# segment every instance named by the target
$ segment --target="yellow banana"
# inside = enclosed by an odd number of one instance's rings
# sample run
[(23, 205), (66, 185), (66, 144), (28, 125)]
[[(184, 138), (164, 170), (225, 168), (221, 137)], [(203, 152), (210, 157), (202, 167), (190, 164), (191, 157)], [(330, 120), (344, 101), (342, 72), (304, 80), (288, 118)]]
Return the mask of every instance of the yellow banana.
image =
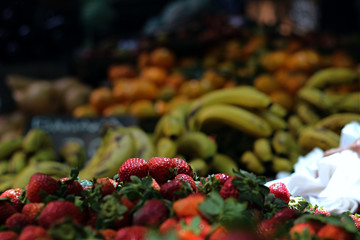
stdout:
[(135, 126), (131, 126), (126, 128), (130, 135), (133, 139), (135, 154), (136, 157), (144, 159), (147, 161), (152, 157), (154, 157), (155, 151), (155, 147), (154, 143), (150, 138), (146, 132), (139, 127)]
[(309, 104), (305, 102), (299, 102), (296, 106), (295, 111), (298, 116), (301, 120), (303, 122), (306, 124), (311, 125), (316, 123), (316, 122), (320, 120), (320, 117), (316, 111), (314, 107), (313, 107)]
[(265, 110), (255, 113), (258, 115), (262, 118), (267, 121), (272, 128), (272, 129), (276, 130), (280, 130), (287, 129), (288, 127), (288, 125), (284, 118), (277, 115), (267, 110)]
[(245, 164), (246, 169), (256, 174), (262, 174), (265, 172), (265, 168), (258, 157), (255, 154), (255, 153), (249, 150), (246, 150), (241, 156), (240, 161), (244, 166)]
[(304, 124), (298, 115), (290, 115), (288, 119), (288, 124), (289, 130), (293, 137), (296, 139), (304, 128), (305, 126)]
[(30, 153), (32, 153), (39, 150), (43, 145), (43, 144), (48, 142), (50, 138), (46, 138), (47, 133), (43, 130), (42, 129), (34, 128), (35, 129), (30, 129), (24, 137), (22, 146), (25, 152)]
[(166, 157), (173, 158), (176, 156), (177, 150), (177, 145), (175, 141), (167, 137), (161, 137), (156, 144), (156, 153), (155, 155), (159, 157)]
[(318, 88), (321, 89), (342, 84), (349, 84), (354, 83), (359, 80), (358, 79), (356, 71), (346, 68), (326, 68), (328, 69), (323, 69), (318, 71), (311, 76), (308, 80), (306, 84), (306, 87)]
[(202, 126), (206, 123), (211, 123), (215, 125), (227, 125), (241, 131), (256, 137), (267, 137), (271, 135), (273, 131), (269, 123), (261, 118), (255, 114), (245, 109), (239, 107), (226, 104), (216, 104), (204, 107), (198, 111), (196, 115), (189, 119), (189, 125), (190, 129), (201, 130)]
[(13, 183), (14, 179), (16, 176), (16, 174), (5, 174), (0, 176), (0, 193), (1, 193), (11, 188), (12, 188)]
[(204, 133), (197, 131), (193, 131), (195, 132), (188, 132), (180, 137), (180, 138), (176, 140), (177, 148), (177, 153), (185, 156), (186, 159), (190, 159), (196, 157), (204, 159), (206, 161), (211, 161), (215, 154), (217, 150), (217, 143)]
[(304, 153), (307, 153), (317, 147), (325, 151), (326, 150), (333, 148), (339, 147), (340, 136), (336, 133), (328, 129), (324, 128), (307, 127), (307, 128), (303, 130), (298, 138), (298, 142), (301, 149)]
[(277, 103), (273, 103), (275, 102), (271, 103), (267, 109), (270, 112), (278, 116), (279, 117), (283, 118), (284, 117), (287, 115), (287, 111), (284, 107)]
[(154, 129), (154, 133), (153, 137), (155, 143), (156, 142), (161, 138), (165, 136), (164, 132), (164, 128), (165, 118), (166, 114), (161, 117), (160, 118), (157, 123)]
[(238, 170), (239, 168), (236, 162), (232, 158), (225, 154), (220, 153), (216, 153), (214, 157), (212, 162), (210, 164), (210, 168), (212, 172), (223, 173), (228, 174), (226, 175), (234, 176), (233, 170)]
[(305, 87), (307, 88), (303, 88), (298, 91), (298, 95), (299, 99), (303, 100), (316, 107), (320, 109), (321, 110), (328, 112), (333, 112), (336, 110), (333, 108), (334, 104), (330, 97), (329, 99), (327, 94), (321, 90), (315, 88)]
[(197, 175), (198, 176), (202, 177), (206, 177), (208, 175), (210, 167), (205, 161), (204, 159), (200, 158), (195, 158), (193, 159), (192, 159), (188, 162), (192, 169)]
[(269, 96), (263, 93), (252, 86), (237, 86), (239, 87), (219, 89), (214, 91), (209, 92), (193, 102), (189, 110), (189, 117), (192, 117), (198, 111), (202, 108), (214, 104), (228, 104), (235, 105), (246, 108), (265, 109), (271, 105), (271, 100)]
[(331, 130), (338, 134), (340, 134), (343, 127), (347, 124), (354, 121), (360, 123), (360, 114), (354, 113), (337, 113), (328, 116), (324, 118), (317, 122), (315, 126), (318, 128), (326, 128)]
[(165, 137), (168, 137), (172, 139), (176, 139), (180, 136), (184, 134), (186, 132), (185, 121), (185, 116), (182, 117), (182, 116), (169, 113), (168, 113), (163, 116), (164, 119), (162, 120), (164, 121), (163, 126), (163, 133)]
[(17, 138), (13, 138), (1, 141), (0, 144), (0, 159), (6, 159), (10, 157), (14, 152), (22, 148), (22, 141), (23, 141), (21, 137), (15, 137)]
[(28, 183), (32, 175), (36, 173), (43, 173), (51, 176), (57, 179), (58, 179), (71, 176), (70, 175), (70, 167), (66, 164), (61, 163), (59, 162), (51, 161), (48, 161), (44, 162), (38, 162), (38, 163), (26, 166), (22, 171), (18, 173), (14, 179), (12, 187), (17, 188), (15, 187), (21, 188), (25, 187)]
[(293, 164), (289, 159), (277, 156), (274, 156), (274, 158), (272, 164), (272, 170), (276, 173), (285, 171), (286, 172), (292, 172), (293, 170)]
[(26, 154), (22, 151), (18, 151), (13, 154), (12, 155), (8, 162), (8, 173), (17, 173), (21, 171), (26, 166), (27, 162), (27, 158)]
[(292, 148), (295, 144), (295, 140), (290, 133), (291, 132), (281, 130), (280, 131), (276, 131), (271, 141), (272, 148), (273, 148), (276, 154), (281, 155), (288, 155)]
[(59, 152), (60, 155), (63, 160), (72, 168), (82, 169), (83, 168), (86, 161), (86, 152), (85, 148), (81, 144), (76, 141), (67, 141), (61, 148)]
[(29, 164), (32, 164), (37, 162), (50, 161), (55, 161), (59, 160), (57, 159), (58, 157), (54, 149), (52, 148), (44, 148), (40, 149), (31, 156), (29, 160)]
[(260, 161), (264, 162), (268, 162), (272, 160), (273, 156), (272, 149), (270, 141), (266, 138), (259, 138), (254, 141), (253, 150), (255, 154), (259, 159)]
[(343, 98), (335, 103), (334, 104), (334, 108), (339, 112), (345, 112), (360, 113), (360, 92), (352, 92), (354, 93), (349, 93), (344, 96), (343, 97)]

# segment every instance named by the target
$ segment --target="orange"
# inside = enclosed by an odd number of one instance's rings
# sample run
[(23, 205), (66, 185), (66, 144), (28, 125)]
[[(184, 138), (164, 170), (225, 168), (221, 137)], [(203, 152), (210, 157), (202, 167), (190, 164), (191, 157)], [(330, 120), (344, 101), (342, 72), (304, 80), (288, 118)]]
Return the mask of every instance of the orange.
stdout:
[(268, 53), (259, 60), (264, 68), (270, 71), (274, 71), (280, 67), (284, 64), (287, 57), (287, 53), (283, 51), (279, 50)]
[(161, 68), (169, 69), (169, 68), (173, 67), (175, 60), (175, 56), (169, 49), (161, 47), (162, 48), (157, 48), (151, 52), (149, 57), (150, 59), (150, 64), (154, 66), (157, 66)]
[(291, 94), (295, 94), (300, 88), (304, 86), (308, 78), (306, 74), (300, 73), (293, 73), (288, 76), (288, 78), (283, 82), (283, 86), (282, 86), (285, 90)]
[(142, 53), (140, 53), (137, 59), (137, 64), (138, 68), (142, 69), (143, 68), (147, 67), (150, 63), (149, 64), (150, 60), (150, 57), (148, 53), (144, 52)]
[(121, 103), (127, 102), (130, 101), (130, 100), (134, 94), (135, 89), (135, 85), (134, 82), (138, 80), (133, 80), (131, 81), (121, 81), (116, 83), (112, 90), (112, 93), (114, 98), (116, 102)]
[(127, 106), (123, 104), (115, 104), (108, 106), (103, 110), (102, 115), (105, 116), (112, 116), (125, 115), (127, 112)]
[(134, 81), (133, 84), (133, 93), (131, 97), (132, 100), (141, 99), (147, 99), (152, 100), (156, 99), (159, 93), (159, 90), (157, 86), (152, 82), (147, 81), (140, 79), (141, 80)]
[(227, 80), (224, 84), (223, 88), (232, 88), (236, 87), (237, 83), (235, 81), (231, 80)]
[(173, 73), (168, 76), (167, 77), (165, 81), (166, 81), (165, 85), (170, 86), (171, 86), (176, 89), (180, 87), (181, 84), (185, 81), (185, 77), (180, 73), (178, 72), (174, 72), (176, 73)]
[(225, 77), (219, 74), (212, 70), (207, 70), (203, 75), (201, 81), (203, 81), (207, 82), (215, 89), (222, 88), (226, 81)]
[(183, 95), (178, 95), (174, 97), (169, 101), (168, 101), (167, 105), (167, 110), (170, 111), (180, 105), (185, 104), (189, 102), (189, 98), (187, 96)]
[(286, 109), (290, 112), (292, 111), (294, 104), (294, 100), (291, 94), (283, 90), (279, 90), (272, 92), (270, 95), (271, 100), (276, 103), (280, 105)]
[(182, 82), (184, 83), (180, 86), (179, 93), (180, 94), (186, 96), (190, 99), (192, 99), (196, 98), (200, 96), (204, 93), (202, 84), (200, 81), (196, 80), (189, 80), (189, 81)]
[(111, 65), (108, 69), (108, 77), (113, 83), (116, 79), (121, 78), (132, 78), (136, 76), (136, 72), (134, 68), (131, 66), (127, 64), (114, 64), (116, 65)]
[(157, 100), (154, 104), (155, 110), (159, 116), (161, 116), (168, 112), (168, 103), (165, 101), (161, 100)]
[(87, 105), (82, 105), (78, 106), (73, 110), (72, 114), (75, 118), (90, 117), (96, 117), (98, 115), (96, 109), (95, 109), (89, 104), (85, 104)]
[(90, 105), (99, 112), (100, 112), (106, 107), (110, 105), (114, 102), (114, 98), (111, 89), (107, 87), (98, 87), (91, 92), (90, 97)]
[(143, 100), (139, 100), (135, 101), (129, 105), (129, 113), (134, 116), (138, 118), (147, 118), (154, 117), (158, 116), (153, 102), (149, 100), (145, 99), (141, 99)]
[(165, 69), (158, 67), (153, 66), (149, 67), (143, 68), (140, 74), (141, 78), (142, 78), (150, 82), (154, 83), (158, 85), (162, 85), (165, 83), (167, 75), (167, 73)]
[(260, 75), (254, 79), (254, 86), (259, 90), (267, 94), (269, 94), (279, 89), (280, 87), (280, 86), (276, 80), (269, 74), (262, 74)]

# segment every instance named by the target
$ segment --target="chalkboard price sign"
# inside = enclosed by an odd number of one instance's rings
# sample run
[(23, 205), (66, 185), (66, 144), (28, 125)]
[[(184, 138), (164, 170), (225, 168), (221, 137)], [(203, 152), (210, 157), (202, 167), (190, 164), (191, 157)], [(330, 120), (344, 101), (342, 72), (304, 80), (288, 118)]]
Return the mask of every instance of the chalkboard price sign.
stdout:
[(76, 141), (86, 148), (88, 159), (94, 154), (101, 141), (101, 131), (104, 126), (122, 126), (126, 127), (128, 126), (137, 125), (136, 117), (125, 115), (127, 116), (92, 118), (76, 118), (65, 116), (36, 116), (31, 119), (29, 126), (29, 128), (40, 128), (47, 132), (53, 141), (55, 149), (58, 152), (65, 143), (69, 141)]

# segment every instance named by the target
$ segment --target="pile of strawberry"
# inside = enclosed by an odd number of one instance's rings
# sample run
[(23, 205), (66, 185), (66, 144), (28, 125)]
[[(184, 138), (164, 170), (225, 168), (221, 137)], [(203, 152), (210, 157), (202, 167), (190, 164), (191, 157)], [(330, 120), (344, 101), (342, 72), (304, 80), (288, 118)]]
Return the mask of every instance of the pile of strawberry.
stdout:
[(300, 197), (292, 197), (283, 183), (276, 183), (266, 188), (264, 178), (242, 170), (234, 171), (234, 176), (218, 173), (201, 179), (195, 175), (187, 162), (179, 158), (154, 157), (147, 161), (137, 158), (128, 159), (121, 167), (118, 174), (112, 179), (106, 178), (78, 181), (76, 169), (72, 171), (71, 177), (57, 181), (48, 175), (37, 173), (32, 176), (27, 187), (23, 189), (9, 189), (0, 195), (0, 240), (18, 239), (22, 240), (43, 239), (92, 239), (139, 240), (143, 239), (218, 240), (264, 240), (279, 239), (283, 240), (322, 239), (360, 239), (360, 221), (357, 214), (350, 213), (333, 216), (325, 210), (310, 205)]

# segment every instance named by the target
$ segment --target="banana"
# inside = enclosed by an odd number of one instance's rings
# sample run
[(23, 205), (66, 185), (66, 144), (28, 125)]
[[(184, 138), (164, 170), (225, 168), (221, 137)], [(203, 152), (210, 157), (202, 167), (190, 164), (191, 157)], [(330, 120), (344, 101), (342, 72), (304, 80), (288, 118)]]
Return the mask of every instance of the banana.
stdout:
[(8, 161), (6, 160), (0, 160), (0, 176), (6, 173), (7, 173), (8, 169)]
[(288, 155), (289, 153), (292, 149), (295, 144), (295, 140), (290, 133), (291, 132), (281, 130), (280, 131), (276, 131), (271, 141), (272, 148), (273, 148), (276, 154), (281, 155)]
[(108, 146), (104, 156), (96, 167), (92, 171), (93, 177), (98, 178), (108, 177), (112, 178), (118, 171), (121, 166), (127, 159), (135, 157), (135, 153), (134, 142), (132, 136), (128, 133), (125, 132), (120, 135), (118, 135), (112, 143)]
[(177, 153), (183, 155), (187, 158), (194, 158), (196, 157), (204, 159), (206, 161), (211, 161), (215, 154), (217, 150), (217, 143), (204, 133), (198, 131), (194, 131), (192, 132), (188, 132), (180, 137), (180, 138), (176, 140), (177, 148)]
[(13, 183), (12, 187), (15, 188), (24, 188), (28, 183), (32, 175), (36, 173), (43, 173), (51, 176), (57, 179), (58, 179), (71, 176), (70, 175), (70, 167), (66, 164), (61, 163), (59, 162), (51, 161), (48, 161), (44, 162), (38, 162), (38, 163), (26, 166), (22, 171), (17, 174), (13, 181)]
[(288, 113), (286, 109), (282, 106), (280, 104), (276, 103), (272, 102), (274, 103), (271, 103), (267, 109), (270, 112), (278, 116), (279, 117), (284, 118), (287, 114)]
[(26, 154), (22, 151), (18, 151), (13, 154), (12, 155), (8, 162), (8, 173), (17, 173), (21, 171), (22, 169), (26, 167), (27, 162), (27, 158)]
[(238, 87), (220, 89), (213, 91), (209, 92), (193, 102), (190, 107), (188, 116), (191, 117), (197, 113), (201, 108), (214, 104), (228, 104), (235, 105), (246, 108), (264, 109), (270, 106), (272, 102), (269, 96), (263, 93), (252, 86), (236, 86)]
[(44, 130), (36, 128), (32, 129), (30, 129), (24, 137), (22, 146), (25, 152), (28, 153), (32, 153), (38, 151), (43, 145), (44, 147), (44, 143), (48, 144), (49, 138), (45, 137), (47, 136), (47, 134)]
[(133, 139), (135, 152), (135, 156), (143, 159), (148, 160), (155, 155), (155, 147), (154, 143), (150, 138), (146, 132), (139, 127), (137, 126), (130, 126), (125, 129), (129, 131), (130, 135)]
[(316, 107), (320, 109), (321, 110), (328, 112), (335, 112), (334, 106), (334, 102), (329, 98), (327, 94), (321, 90), (315, 88), (305, 87), (303, 88), (302, 88), (298, 91), (298, 95), (299, 99), (303, 100)]
[(174, 113), (174, 114), (169, 113), (162, 116), (164, 117), (163, 122), (164, 120), (163, 127), (163, 133), (165, 137), (168, 137), (172, 139), (176, 139), (180, 136), (184, 134), (186, 132), (185, 121), (185, 116), (182, 116)]
[(224, 173), (231, 176), (234, 176), (234, 174), (233, 170), (238, 170), (239, 168), (236, 162), (232, 158), (225, 154), (220, 153), (216, 153), (214, 156), (213, 160), (210, 164), (210, 167), (211, 171), (220, 173)]
[(15, 137), (17, 138), (13, 138), (1, 141), (0, 144), (0, 159), (6, 159), (10, 157), (14, 152), (20, 149), (21, 149), (23, 140), (22, 139), (21, 137)]
[(156, 153), (155, 155), (159, 157), (167, 157), (171, 158), (175, 157), (175, 156), (177, 152), (177, 145), (175, 141), (167, 137), (161, 137), (156, 144)]
[(255, 154), (255, 153), (249, 150), (247, 150), (241, 155), (240, 162), (246, 166), (247, 170), (248, 170), (256, 174), (262, 174), (265, 172), (265, 168), (258, 157)]
[(318, 71), (310, 77), (306, 83), (306, 87), (318, 88), (321, 89), (342, 84), (350, 84), (355, 83), (358, 79), (356, 71), (346, 68), (326, 68), (328, 69), (323, 69)]
[(317, 122), (315, 126), (318, 128), (325, 128), (333, 131), (338, 134), (340, 134), (344, 126), (349, 123), (354, 121), (360, 123), (360, 114), (354, 113), (335, 113), (324, 118)]
[(193, 171), (194, 172), (195, 172), (197, 176), (204, 177), (208, 175), (210, 167), (205, 161), (204, 159), (200, 158), (196, 158), (192, 159), (188, 162), (191, 167)]
[(307, 103), (302, 101), (300, 101), (296, 106), (295, 111), (298, 116), (301, 120), (303, 122), (308, 125), (310, 125), (314, 124), (321, 119), (320, 118), (314, 107)]
[(260, 161), (264, 162), (268, 162), (272, 161), (273, 156), (272, 149), (270, 141), (266, 138), (259, 138), (255, 140), (253, 146), (253, 150), (255, 154), (259, 159)]
[(297, 139), (297, 138), (300, 134), (302, 130), (303, 130), (305, 126), (304, 124), (298, 115), (290, 115), (288, 119), (288, 124), (289, 130), (293, 137), (293, 138)]
[(189, 120), (189, 129), (200, 130), (205, 123), (211, 123), (215, 125), (224, 124), (251, 135), (257, 137), (267, 137), (271, 135), (273, 131), (269, 123), (261, 118), (255, 114), (243, 108), (226, 104), (216, 104), (201, 108), (196, 114)]
[(256, 113), (256, 114), (268, 122), (272, 129), (276, 130), (280, 130), (287, 129), (288, 127), (288, 125), (284, 118), (277, 115), (268, 110), (264, 110), (262, 111)]
[(307, 128), (303, 130), (298, 138), (298, 143), (301, 149), (304, 153), (307, 153), (317, 147), (325, 151), (329, 149), (338, 147), (339, 145), (340, 138), (339, 134), (336, 133), (331, 130), (324, 128), (307, 127)]
[(81, 144), (76, 141), (67, 141), (61, 148), (59, 152), (60, 155), (63, 160), (72, 168), (81, 169), (84, 167), (86, 160), (86, 152), (85, 148)]
[(31, 156), (29, 160), (29, 164), (34, 164), (32, 163), (47, 161), (55, 161), (59, 160), (56, 158), (58, 157), (54, 149), (52, 148), (41, 148), (40, 150), (36, 152)]
[(347, 94), (340, 100), (334, 103), (334, 108), (335, 108), (337, 112), (345, 112), (360, 113), (360, 92), (353, 92)]
[(164, 131), (164, 126), (166, 114), (161, 117), (160, 118), (157, 123), (154, 129), (154, 133), (153, 138), (155, 143), (161, 138), (165, 136)]
[(289, 159), (277, 156), (274, 156), (274, 158), (272, 164), (272, 169), (275, 173), (282, 172), (292, 172), (293, 170), (293, 164)]
[(11, 188), (12, 188), (14, 177), (15, 179), (16, 174), (5, 174), (0, 176), (0, 193), (1, 193)]

